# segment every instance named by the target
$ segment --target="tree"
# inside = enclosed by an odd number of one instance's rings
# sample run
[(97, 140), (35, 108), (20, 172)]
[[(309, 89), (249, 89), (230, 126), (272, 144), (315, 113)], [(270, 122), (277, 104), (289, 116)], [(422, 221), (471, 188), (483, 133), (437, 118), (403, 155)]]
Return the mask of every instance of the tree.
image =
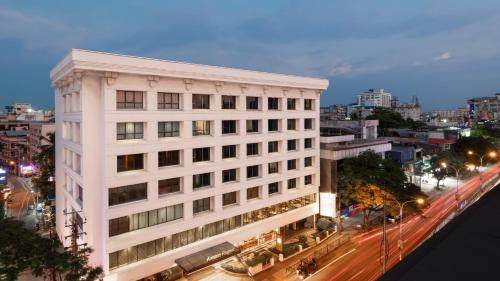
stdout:
[[(478, 155), (481, 156), (485, 155), (492, 151), (496, 151), (498, 150), (496, 146), (486, 138), (478, 136), (473, 136), (469, 137), (460, 138), (455, 145), (453, 149), (455, 155), (466, 156), (467, 154), (468, 158), (463, 160), (463, 165), (465, 162), (474, 164), (479, 167), (480, 161)], [(485, 164), (489, 161), (495, 160), (488, 157), (483, 157)], [(476, 154), (470, 155), (468, 154), (468, 151), (472, 151)]]
[(38, 192), (40, 192), (41, 197), (47, 200), (48, 197), (55, 197), (55, 184), (53, 179), (55, 174), (55, 133), (48, 133), (47, 137), (41, 136), (41, 140), (47, 143), (41, 146), (41, 152), (34, 156), (34, 160), (38, 168), (38, 173), (32, 178), (33, 185)]
[(48, 238), (43, 237), (33, 230), (25, 228), (22, 222), (9, 218), (0, 219), (0, 256), (0, 277), (3, 280), (17, 280), (19, 275), (26, 270), (30, 270), (33, 276), (38, 277), (43, 276), (47, 279), (53, 281), (64, 279), (66, 281), (89, 280), (95, 280), (102, 272), (102, 268), (89, 266), (87, 256), (92, 250), (86, 247), (79, 250), (78, 254), (74, 255), (70, 252), (64, 251), (61, 244), (56, 235), (52, 235)]
[(441, 166), (442, 160), (439, 156), (435, 156), (431, 158), (430, 163), (430, 168), (428, 168), (427, 172), (430, 172), (437, 181), (437, 183), (435, 189), (440, 190), (440, 182), (444, 180), (448, 175), (448, 173), (446, 169), (445, 169)]

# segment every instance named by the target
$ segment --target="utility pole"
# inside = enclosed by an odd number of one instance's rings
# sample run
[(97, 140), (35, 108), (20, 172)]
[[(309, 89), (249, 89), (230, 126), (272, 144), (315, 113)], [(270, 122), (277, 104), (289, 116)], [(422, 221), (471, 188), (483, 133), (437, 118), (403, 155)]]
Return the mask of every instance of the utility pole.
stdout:
[(382, 240), (383, 254), (382, 258), (383, 274), (387, 273), (386, 272), (387, 265), (388, 251), (387, 235), (386, 220), (386, 197), (385, 192), (382, 193), (383, 201), (383, 238), (382, 236), (383, 242)]
[(70, 239), (70, 246), (65, 248), (65, 250), (70, 249), (70, 252), (75, 256), (79, 256), (79, 250), (80, 246), (86, 247), (86, 243), (78, 244), (78, 238), (86, 233), (80, 230), (78, 225), (82, 225), (86, 223), (86, 219), (82, 219), (79, 214), (84, 212), (82, 211), (77, 211), (67, 212), (64, 210), (64, 216), (70, 216), (69, 221), (67, 219), (64, 227), (68, 227), (70, 230), (70, 235), (63, 238)]

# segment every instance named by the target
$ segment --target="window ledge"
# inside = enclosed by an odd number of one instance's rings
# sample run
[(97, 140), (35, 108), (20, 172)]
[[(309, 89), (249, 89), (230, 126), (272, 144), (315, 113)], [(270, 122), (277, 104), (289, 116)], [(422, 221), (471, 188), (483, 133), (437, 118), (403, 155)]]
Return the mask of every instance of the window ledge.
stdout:
[(239, 204), (237, 201), (236, 203), (228, 204), (229, 205), (224, 205), (222, 206), (223, 210), (226, 209), (228, 209), (239, 206)]

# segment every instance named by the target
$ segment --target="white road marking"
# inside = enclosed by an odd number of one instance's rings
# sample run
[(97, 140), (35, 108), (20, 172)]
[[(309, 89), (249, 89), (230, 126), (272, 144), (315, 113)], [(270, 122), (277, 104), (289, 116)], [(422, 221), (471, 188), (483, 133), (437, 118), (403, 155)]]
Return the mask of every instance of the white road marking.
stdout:
[(355, 249), (351, 249), (351, 250), (335, 259), (319, 270), (312, 274), (304, 280), (307, 280), (311, 278), (321, 272), (328, 267), (339, 260), (351, 253), (357, 250)]

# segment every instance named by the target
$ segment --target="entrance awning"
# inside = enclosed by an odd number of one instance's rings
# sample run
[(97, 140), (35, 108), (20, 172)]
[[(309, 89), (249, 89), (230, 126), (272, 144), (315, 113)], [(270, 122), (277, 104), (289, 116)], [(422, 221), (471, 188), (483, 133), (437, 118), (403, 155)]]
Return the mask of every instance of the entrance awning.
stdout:
[(179, 267), (183, 269), (186, 274), (188, 274), (221, 260), (225, 259), (236, 254), (240, 252), (239, 248), (228, 242), (225, 242), (209, 248), (175, 260), (175, 262)]

